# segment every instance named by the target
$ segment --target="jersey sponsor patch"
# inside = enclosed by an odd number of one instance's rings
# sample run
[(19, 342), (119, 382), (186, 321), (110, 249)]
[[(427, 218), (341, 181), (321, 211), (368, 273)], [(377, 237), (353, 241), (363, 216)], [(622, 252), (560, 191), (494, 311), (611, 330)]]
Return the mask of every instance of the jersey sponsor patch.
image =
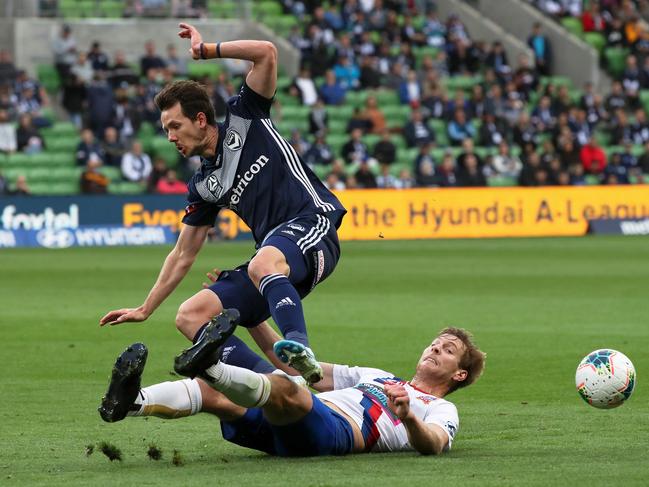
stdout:
[(242, 148), (242, 139), (240, 135), (235, 129), (229, 128), (226, 134), (225, 143), (226, 147), (232, 151), (236, 151)]
[(207, 187), (210, 192), (216, 196), (220, 196), (223, 190), (223, 187), (216, 174), (212, 173), (207, 180)]
[(383, 412), (387, 415), (394, 425), (397, 425), (401, 423), (400, 419), (396, 415), (388, 406), (388, 400), (383, 388), (370, 383), (362, 382), (353, 387), (362, 392), (363, 395), (375, 404), (379, 405)]

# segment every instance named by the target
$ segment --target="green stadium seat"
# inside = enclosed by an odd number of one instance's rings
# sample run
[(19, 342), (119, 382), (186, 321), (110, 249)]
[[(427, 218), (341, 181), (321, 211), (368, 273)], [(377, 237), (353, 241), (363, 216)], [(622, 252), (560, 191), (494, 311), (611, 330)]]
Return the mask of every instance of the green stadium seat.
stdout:
[(8, 156), (7, 163), (7, 167), (23, 167), (31, 164), (31, 157), (29, 154), (19, 153), (13, 153)]
[(98, 3), (98, 11), (100, 16), (106, 18), (120, 18), (123, 16), (124, 6), (124, 2), (120, 1), (104, 0)]
[(316, 164), (316, 165), (312, 167), (312, 169), (316, 175), (320, 180), (324, 180), (326, 177), (331, 171), (331, 165), (326, 165)]
[(56, 115), (52, 107), (48, 106), (46, 106), (41, 109), (41, 116), (46, 119), (51, 123), (54, 123), (56, 119)]
[(2, 173), (9, 183), (14, 183), (19, 175), (26, 175), (25, 167), (10, 167), (3, 169)]
[(378, 105), (382, 108), (391, 105), (400, 105), (401, 103), (398, 93), (396, 91), (387, 89), (379, 90), (370, 93), (376, 98)]
[(41, 129), (41, 133), (44, 137), (53, 136), (78, 136), (79, 131), (73, 123), (69, 122), (55, 122), (52, 126)]
[(598, 130), (594, 132), (594, 137), (597, 142), (600, 146), (608, 146), (611, 140), (611, 135), (608, 131)]
[(30, 165), (35, 166), (43, 166), (47, 167), (50, 166), (50, 162), (52, 158), (51, 153), (47, 152), (39, 152), (41, 153), (31, 154), (30, 157)]
[(293, 82), (293, 81), (290, 77), (284, 76), (279, 76), (277, 80), (277, 90), (279, 91), (283, 91), (289, 88)]
[(328, 123), (328, 130), (330, 134), (345, 134), (347, 129), (348, 121), (340, 119), (332, 120), (330, 119)]
[(30, 184), (28, 179), (29, 186), (34, 195), (74, 195), (80, 192), (79, 184), (78, 180), (64, 182), (52, 183), (51, 182)]
[(326, 106), (326, 110), (330, 121), (335, 120), (344, 120), (346, 123), (353, 113), (354, 107), (345, 103), (344, 105), (330, 105)]
[(78, 181), (83, 170), (83, 168), (79, 167), (57, 167), (48, 169), (50, 177), (54, 181)]
[(385, 105), (380, 104), (379, 106), (382, 112), (386, 119), (388, 127), (401, 127), (407, 123), (409, 119), (411, 114), (411, 108), (407, 105)]
[(78, 135), (72, 136), (51, 136), (45, 137), (45, 145), (48, 151), (53, 151), (62, 152), (67, 151), (73, 153), (79, 143), (80, 139)]
[(616, 77), (622, 76), (621, 75), (625, 69), (626, 59), (630, 51), (626, 48), (610, 47), (604, 49), (604, 56), (608, 70)]
[(253, 16), (259, 19), (263, 19), (267, 17), (274, 17), (281, 16), (283, 13), (281, 5), (277, 2), (273, 1), (257, 1), (253, 3), (252, 8)]
[(152, 158), (161, 157), (167, 163), (168, 167), (176, 167), (179, 160), (179, 154), (174, 145), (169, 142), (165, 137), (153, 137), (151, 140), (151, 146), (150, 151), (152, 152), (151, 156)]
[(586, 42), (594, 48), (595, 48), (600, 54), (606, 45), (606, 38), (601, 33), (595, 32), (587, 32), (582, 35), (585, 42)]
[(447, 90), (452, 91), (461, 90), (466, 91), (470, 91), (474, 85), (479, 84), (483, 81), (482, 76), (458, 76), (447, 77), (444, 81)]
[(503, 176), (490, 176), (488, 179), (488, 186), (493, 187), (502, 187), (517, 186), (517, 179), (513, 177)]
[(400, 162), (398, 161), (390, 166), (390, 172), (393, 176), (398, 177), (403, 170), (406, 170), (409, 171), (411, 175), (413, 171), (413, 163), (411, 162)]
[(565, 17), (560, 21), (563, 27), (577, 37), (581, 37), (583, 33), (583, 27), (582, 23), (579, 19), (572, 17)]
[(327, 135), (327, 142), (328, 144), (334, 152), (336, 156), (340, 156), (340, 152), (342, 147), (349, 139), (349, 135), (345, 133), (346, 134), (332, 134)]
[(188, 65), (188, 74), (190, 78), (200, 78), (206, 76), (216, 79), (221, 72), (223, 71), (223, 67), (220, 62), (212, 61), (203, 61), (201, 62), (190, 62)]
[(268, 17), (264, 19), (264, 23), (270, 28), (276, 32), (287, 37), (293, 27), (299, 24), (298, 20), (295, 16), (291, 15), (281, 15), (279, 16), (274, 16)]
[(138, 183), (123, 181), (118, 181), (114, 182), (111, 182), (108, 188), (109, 192), (113, 194), (140, 194), (145, 191), (145, 187)]
[(307, 132), (309, 127), (308, 120), (301, 120), (296, 119), (292, 120), (283, 120), (275, 123), (275, 126), (282, 136), (286, 138), (289, 138), (293, 130), (299, 130), (303, 135)]
[(276, 98), (279, 102), (282, 107), (283, 108), (287, 106), (290, 106), (301, 105), (301, 101), (297, 98), (286, 93), (276, 93)]
[[(29, 183), (42, 183), (53, 182), (52, 172), (50, 168), (44, 167), (35, 167), (33, 168), (25, 168), (24, 173)], [(64, 178), (63, 182), (66, 182), (66, 178)]]
[(118, 181), (122, 179), (122, 174), (120, 168), (111, 166), (102, 166), (98, 171), (105, 176), (111, 181)]
[(226, 18), (233, 18), (237, 17), (238, 12), (238, 8), (237, 2), (233, 1), (221, 0), (210, 0), (208, 7), (209, 12), (212, 17), (221, 19)]
[(474, 150), (477, 155), (484, 160), (487, 157), (496, 153), (496, 148), (492, 147), (478, 146), (474, 146)]
[(156, 135), (156, 131), (153, 125), (149, 122), (143, 122), (140, 126), (138, 133), (138, 139), (154, 137)]
[(349, 90), (346, 95), (346, 103), (352, 106), (357, 107), (361, 107), (365, 105), (366, 100), (368, 96), (368, 91), (357, 91)]
[[(370, 148), (370, 150), (374, 147), (379, 140), (380, 140), (381, 136), (376, 134), (367, 134), (362, 137), (363, 142)], [(394, 137), (391, 141), (395, 142)], [(401, 136), (397, 138), (401, 139)]]
[(415, 58), (416, 66), (418, 68), (422, 67), (422, 62), (425, 57), (429, 57), (433, 59), (436, 57), (439, 52), (439, 48), (436, 47), (427, 46), (423, 47), (413, 48), (413, 54)]
[(48, 155), (47, 164), (54, 167), (74, 167), (76, 164), (75, 156), (73, 152), (67, 152), (69, 151), (61, 152), (49, 152), (49, 151), (45, 153)]
[(307, 106), (299, 105), (297, 106), (290, 106), (282, 108), (282, 119), (304, 119), (308, 118), (311, 108)]
[(52, 93), (58, 91), (60, 84), (59, 76), (54, 65), (52, 64), (37, 64), (37, 77), (39, 81), (46, 90), (47, 91)]

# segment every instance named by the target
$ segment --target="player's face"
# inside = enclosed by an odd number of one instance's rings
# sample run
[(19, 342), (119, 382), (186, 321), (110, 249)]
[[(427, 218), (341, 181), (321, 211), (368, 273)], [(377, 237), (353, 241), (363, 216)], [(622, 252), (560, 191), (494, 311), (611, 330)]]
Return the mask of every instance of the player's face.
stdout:
[(180, 103), (177, 103), (161, 113), (161, 121), (163, 130), (166, 132), (168, 140), (175, 145), (178, 151), (185, 157), (189, 157), (195, 155), (200, 155), (201, 145), (204, 134), (200, 127), (200, 123), (197, 119), (193, 121), (184, 115), (181, 108)]
[(437, 337), (423, 352), (417, 367), (419, 372), (438, 379), (449, 380), (455, 376), (460, 370), (460, 361), (466, 349), (464, 344), (458, 337), (449, 334), (445, 334)]

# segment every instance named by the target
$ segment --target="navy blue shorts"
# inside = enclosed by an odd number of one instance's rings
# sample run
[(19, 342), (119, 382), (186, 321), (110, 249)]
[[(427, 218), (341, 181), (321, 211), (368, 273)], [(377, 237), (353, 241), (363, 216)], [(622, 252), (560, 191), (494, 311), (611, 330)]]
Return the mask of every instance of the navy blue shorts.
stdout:
[[(319, 214), (294, 219), (273, 229), (265, 238), (259, 247), (272, 246), (278, 248), (284, 255), (290, 268), (289, 279), (302, 299), (307, 296), (316, 285), (326, 279), (334, 270), (341, 255), (336, 226), (325, 216)], [(254, 327), (271, 316), (266, 299), (262, 296), (247, 274), (248, 262), (234, 269), (222, 272), (217, 281), (209, 287), (220, 299), (224, 308), (237, 308), (241, 316), (240, 325), (246, 327)]]
[(351, 426), (345, 418), (327, 406), (312, 393), (313, 406), (310, 412), (300, 420), (292, 424), (280, 426), (270, 424), (263, 415), (262, 410), (258, 408), (249, 409), (243, 417), (235, 421), (222, 421), (221, 426), (223, 438), (228, 441), (244, 447), (262, 451), (272, 455), (287, 457), (310, 456), (343, 455), (351, 453), (353, 449), (353, 431)]

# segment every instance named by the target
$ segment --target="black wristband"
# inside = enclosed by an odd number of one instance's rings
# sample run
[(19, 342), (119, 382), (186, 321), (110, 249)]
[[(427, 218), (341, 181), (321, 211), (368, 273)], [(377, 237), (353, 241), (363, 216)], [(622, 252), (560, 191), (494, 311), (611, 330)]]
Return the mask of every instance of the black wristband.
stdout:
[(217, 58), (221, 58), (221, 53), (220, 48), (221, 44), (219, 41), (216, 46), (216, 54)]
[(200, 59), (207, 59), (205, 55), (204, 44), (202, 41), (199, 46), (199, 53)]

